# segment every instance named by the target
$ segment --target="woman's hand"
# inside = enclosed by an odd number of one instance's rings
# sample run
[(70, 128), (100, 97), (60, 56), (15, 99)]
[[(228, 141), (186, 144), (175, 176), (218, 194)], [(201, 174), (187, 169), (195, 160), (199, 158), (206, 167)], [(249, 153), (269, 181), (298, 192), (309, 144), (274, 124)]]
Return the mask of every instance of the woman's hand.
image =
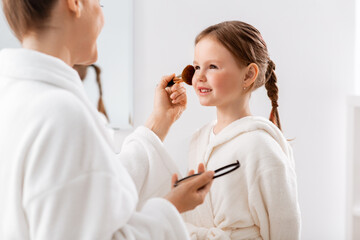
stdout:
[(165, 137), (172, 124), (179, 118), (186, 107), (187, 101), (186, 90), (184, 86), (180, 83), (174, 84), (171, 88), (166, 85), (176, 76), (174, 75), (164, 76), (156, 88), (155, 96), (154, 107), (153, 111), (146, 123), (145, 126), (152, 130), (156, 134), (157, 134), (162, 141)]
[[(199, 164), (198, 172), (202, 174), (188, 179), (180, 184), (176, 187), (172, 187), (171, 193), (165, 196), (165, 199), (169, 200), (177, 209), (181, 213), (194, 209), (198, 205), (203, 203), (206, 195), (209, 191), (213, 180), (214, 172), (210, 171), (204, 172), (205, 169), (203, 164)], [(175, 173), (172, 177), (172, 186), (173, 186), (178, 179), (177, 175)], [(189, 175), (194, 174), (194, 170), (190, 170)]]
[(176, 76), (173, 74), (168, 76), (164, 76), (161, 81), (156, 88), (155, 97), (154, 109), (153, 113), (162, 117), (165, 117), (174, 122), (179, 118), (186, 107), (187, 101), (186, 90), (182, 83), (177, 83), (170, 87), (166, 87), (168, 83)]

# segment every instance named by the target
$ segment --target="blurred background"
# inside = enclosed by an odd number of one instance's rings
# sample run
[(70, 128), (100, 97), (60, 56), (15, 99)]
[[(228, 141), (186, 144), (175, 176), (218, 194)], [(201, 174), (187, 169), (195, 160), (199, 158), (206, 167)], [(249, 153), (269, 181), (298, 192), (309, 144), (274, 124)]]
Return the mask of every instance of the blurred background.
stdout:
[[(360, 229), (360, 215), (356, 210), (360, 203), (360, 179), (356, 177), (360, 172), (360, 119), (360, 98), (353, 95), (360, 94), (360, 82), (358, 66), (358, 45), (360, 41), (357, 36), (360, 29), (356, 17), (359, 13), (356, 0), (304, 0), (300, 1), (278, 0), (254, 0), (250, 1), (228, 0), (219, 1), (211, 0), (187, 0), (177, 1), (155, 0), (135, 0), (132, 4), (132, 53), (131, 98), (132, 124), (134, 128), (144, 123), (152, 110), (155, 87), (162, 75), (174, 73), (179, 74), (185, 66), (193, 62), (194, 39), (199, 32), (208, 26), (225, 20), (239, 20), (247, 22), (259, 29), (267, 43), (271, 58), (277, 66), (276, 70), (279, 86), (279, 111), (284, 134), (291, 142), (295, 154), (299, 198), (302, 215), (302, 240), (324, 239), (329, 240), (360, 239), (356, 229)], [(190, 138), (194, 131), (215, 118), (215, 109), (200, 106), (192, 88), (187, 86), (188, 100), (188, 108), (174, 125), (164, 143), (170, 154), (184, 173), (187, 168), (187, 154)], [(253, 93), (251, 105), (253, 114), (268, 117), (272, 106), (263, 88)], [(2, 24), (1, 28), (0, 47), (8, 46), (14, 40), (4, 38)], [(119, 142), (133, 129), (124, 129), (118, 131), (117, 138)], [(110, 20), (105, 23), (116, 29), (119, 23)], [(105, 12), (109, 1), (102, 1)], [(107, 48), (117, 47), (108, 43)], [(103, 78), (104, 85), (108, 79)]]

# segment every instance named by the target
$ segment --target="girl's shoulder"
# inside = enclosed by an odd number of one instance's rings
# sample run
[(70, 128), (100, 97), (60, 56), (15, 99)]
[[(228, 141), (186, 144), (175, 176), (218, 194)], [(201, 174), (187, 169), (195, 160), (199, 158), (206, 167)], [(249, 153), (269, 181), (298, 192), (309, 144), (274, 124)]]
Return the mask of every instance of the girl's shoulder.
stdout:
[(254, 131), (244, 134), (243, 139), (245, 143), (242, 147), (246, 149), (246, 152), (240, 154), (245, 157), (246, 163), (250, 166), (254, 166), (257, 170), (258, 173), (262, 172), (266, 172), (270, 169), (280, 169), (289, 168), (294, 169), (295, 167), (293, 153), (292, 149), (289, 143), (285, 140), (283, 140), (287, 142), (280, 141), (266, 131), (261, 129)]

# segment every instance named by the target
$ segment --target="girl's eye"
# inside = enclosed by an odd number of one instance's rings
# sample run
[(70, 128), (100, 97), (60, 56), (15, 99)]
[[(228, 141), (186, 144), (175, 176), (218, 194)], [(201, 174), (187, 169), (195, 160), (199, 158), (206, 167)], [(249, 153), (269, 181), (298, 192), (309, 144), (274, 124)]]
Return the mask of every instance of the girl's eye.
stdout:
[(199, 70), (201, 68), (198, 66), (194, 66), (195, 70)]
[(217, 69), (219, 68), (215, 65), (211, 64), (210, 67), (210, 69)]

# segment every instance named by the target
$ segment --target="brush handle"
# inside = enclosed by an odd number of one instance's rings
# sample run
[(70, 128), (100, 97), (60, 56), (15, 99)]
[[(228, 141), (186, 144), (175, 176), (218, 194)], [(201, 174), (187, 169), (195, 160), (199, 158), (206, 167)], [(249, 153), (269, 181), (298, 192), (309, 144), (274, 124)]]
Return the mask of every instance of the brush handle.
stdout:
[(167, 87), (171, 87), (172, 86), (176, 83), (179, 82), (183, 82), (182, 78), (181, 78), (177, 76), (173, 78), (167, 85)]

